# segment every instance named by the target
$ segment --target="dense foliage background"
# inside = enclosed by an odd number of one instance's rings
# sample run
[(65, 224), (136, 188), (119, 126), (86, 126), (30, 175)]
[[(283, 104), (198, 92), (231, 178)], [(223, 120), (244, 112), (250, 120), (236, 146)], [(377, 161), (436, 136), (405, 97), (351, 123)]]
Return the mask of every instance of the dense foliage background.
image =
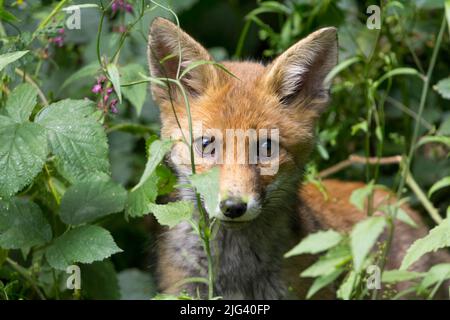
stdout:
[[(168, 146), (156, 139), (159, 127), (158, 111), (148, 92), (146, 50), (148, 25), (157, 15), (173, 19), (173, 15), (150, 2), (140, 0), (104, 1), (1, 0), (0, 5), (0, 87), (0, 299), (119, 298), (150, 298), (156, 293), (152, 276), (154, 266), (152, 228), (145, 215), (150, 211), (168, 210), (189, 211), (190, 207), (182, 203), (174, 207), (157, 206), (154, 201), (172, 190), (174, 177), (155, 154)], [(207, 47), (217, 61), (229, 59), (252, 59), (268, 61), (311, 32), (323, 26), (335, 26), (339, 28), (340, 64), (333, 72), (332, 103), (320, 123), (317, 149), (307, 171), (307, 180), (320, 184), (320, 177), (330, 172), (325, 170), (352, 157), (344, 169), (334, 172), (334, 177), (368, 182), (370, 187), (355, 194), (352, 201), (358, 206), (373, 189), (383, 185), (393, 189), (421, 212), (431, 228), (440, 223), (448, 233), (450, 223), (444, 219), (449, 206), (450, 167), (448, 158), (450, 143), (450, 3), (443, 0), (385, 1), (381, 3), (371, 1), (333, 0), (241, 1), (174, 0), (158, 2), (167, 5), (177, 13), (182, 28)], [(66, 289), (66, 267), (74, 263), (82, 267), (82, 290)], [(368, 30), (366, 8), (373, 3), (381, 6), (381, 29)], [(81, 3), (81, 29), (70, 29), (66, 23), (72, 14), (62, 9)], [(426, 297), (438, 282), (450, 274), (448, 266), (422, 288)], [(429, 243), (428, 250), (450, 245), (448, 236), (438, 243)], [(340, 298), (355, 297), (348, 290)], [(395, 159), (385, 165), (379, 158)], [(369, 165), (357, 159), (373, 159)], [(163, 224), (171, 225), (176, 222), (159, 220)], [(153, 176), (143, 176), (144, 170)]]

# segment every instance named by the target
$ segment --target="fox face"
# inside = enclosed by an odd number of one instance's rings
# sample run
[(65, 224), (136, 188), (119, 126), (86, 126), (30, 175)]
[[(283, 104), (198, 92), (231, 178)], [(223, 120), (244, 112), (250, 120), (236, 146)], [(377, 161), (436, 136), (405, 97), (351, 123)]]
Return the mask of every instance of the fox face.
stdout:
[[(324, 109), (328, 100), (329, 85), (323, 80), (337, 62), (337, 37), (335, 28), (321, 29), (295, 44), (267, 66), (251, 62), (223, 62), (226, 71), (211, 63), (212, 59), (206, 49), (175, 25), (166, 20), (157, 17), (152, 24), (149, 35), (148, 54), (151, 76), (165, 80), (166, 85), (152, 84), (152, 95), (160, 107), (162, 138), (176, 140), (170, 155), (170, 162), (182, 182), (192, 173), (191, 164), (189, 127), (193, 130), (192, 144), (196, 173), (202, 173), (214, 167), (219, 167), (220, 181), (219, 204), (217, 208), (206, 208), (210, 216), (224, 221), (226, 226), (240, 225), (255, 219), (284, 199), (281, 186), (292, 185), (291, 193), (295, 194), (303, 167), (314, 145), (314, 128), (316, 120)], [(181, 194), (186, 198), (192, 198), (191, 191), (184, 190)], [(188, 100), (192, 123), (190, 123), (186, 104)], [(194, 66), (196, 61), (209, 61), (203, 64)], [(178, 83), (166, 79), (179, 79)]]

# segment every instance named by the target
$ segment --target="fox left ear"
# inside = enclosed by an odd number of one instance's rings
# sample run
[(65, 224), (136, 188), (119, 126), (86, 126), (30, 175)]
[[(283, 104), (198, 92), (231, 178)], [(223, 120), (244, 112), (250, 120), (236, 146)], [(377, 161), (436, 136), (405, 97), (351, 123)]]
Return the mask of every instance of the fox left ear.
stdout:
[[(162, 18), (156, 18), (152, 23), (149, 33), (148, 44), (148, 60), (151, 75), (155, 77), (174, 79), (184, 71), (190, 63), (201, 60), (211, 61), (212, 59), (207, 50), (181, 29), (170, 21)], [(207, 85), (211, 85), (215, 83), (216, 73), (213, 66), (205, 64), (193, 68), (182, 77), (181, 82), (190, 96), (200, 96)], [(163, 87), (152, 83), (152, 92), (157, 101), (168, 100), (172, 98), (177, 98), (179, 88), (171, 82), (168, 87)]]
[(328, 100), (329, 83), (324, 83), (326, 76), (337, 63), (338, 50), (337, 31), (335, 27), (327, 27), (319, 30), (309, 35), (292, 46), (277, 58), (268, 66), (268, 70), (266, 76), (266, 84), (272, 92), (278, 95), (281, 103), (288, 105), (297, 105), (304, 104), (309, 106), (312, 105), (320, 111)]

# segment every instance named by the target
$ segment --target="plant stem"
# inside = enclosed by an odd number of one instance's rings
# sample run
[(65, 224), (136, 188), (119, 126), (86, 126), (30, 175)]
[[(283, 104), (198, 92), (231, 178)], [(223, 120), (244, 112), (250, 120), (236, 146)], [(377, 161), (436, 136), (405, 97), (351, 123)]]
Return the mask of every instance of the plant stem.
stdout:
[(443, 220), (438, 211), (430, 201), (417, 183), (409, 171), (407, 174), (406, 183), (416, 195), (419, 200), (427, 211), (432, 219), (434, 220), (436, 224), (440, 224)]
[(6, 257), (6, 262), (16, 271), (28, 281), (36, 292), (40, 299), (43, 300), (47, 300), (42, 292), (38, 287), (34, 279), (29, 275), (29, 271), (24, 268), (14, 261), (8, 257), (7, 259)]
[[(410, 164), (416, 148), (420, 124), (419, 118), (420, 120), (422, 117), (427, 98), (430, 82), (434, 69), (438, 53), (440, 49), (446, 24), (446, 17), (444, 13), (440, 29), (437, 38), (436, 44), (434, 48), (426, 76), (423, 83), (422, 91), (418, 114), (415, 120), (413, 136), (411, 142), (410, 148), (402, 170), (401, 171), (401, 177), (397, 192), (397, 200), (401, 197), (410, 168)], [(395, 207), (394, 211), (388, 220), (388, 239), (384, 248), (379, 266), (382, 274), (384, 269), (389, 252), (392, 245), (393, 235), (395, 230), (395, 226), (394, 222), (399, 208)], [(375, 290), (372, 299), (377, 300), (378, 290)]]

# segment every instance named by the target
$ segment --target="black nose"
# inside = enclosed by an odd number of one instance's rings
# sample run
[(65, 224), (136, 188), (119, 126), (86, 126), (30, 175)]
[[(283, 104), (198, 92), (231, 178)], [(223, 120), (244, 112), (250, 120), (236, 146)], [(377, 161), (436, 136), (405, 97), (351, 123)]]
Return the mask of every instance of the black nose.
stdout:
[(225, 200), (221, 201), (220, 206), (220, 208), (222, 212), (226, 217), (231, 218), (236, 218), (241, 216), (245, 213), (247, 209), (247, 205), (242, 199), (234, 197), (232, 197)]

